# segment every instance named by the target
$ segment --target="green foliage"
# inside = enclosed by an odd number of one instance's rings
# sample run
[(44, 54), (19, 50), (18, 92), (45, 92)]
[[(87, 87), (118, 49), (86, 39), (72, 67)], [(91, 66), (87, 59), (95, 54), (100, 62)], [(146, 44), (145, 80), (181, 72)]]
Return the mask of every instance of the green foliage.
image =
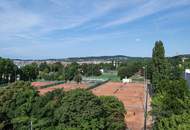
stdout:
[(87, 76), (100, 76), (101, 74), (100, 69), (101, 69), (100, 65), (94, 64), (83, 64), (79, 67), (81, 68), (82, 75)]
[(78, 75), (75, 75), (74, 80), (75, 81), (78, 83), (80, 83), (82, 80), (82, 76), (80, 74), (76, 74)]
[(126, 62), (128, 63), (124, 63), (120, 64), (119, 68), (118, 69), (118, 75), (120, 78), (121, 79), (126, 78), (124, 77), (128, 77), (128, 78), (132, 76), (139, 71), (142, 70), (143, 66), (142, 62)]
[(62, 100), (62, 106), (56, 110), (55, 114), (55, 118), (59, 121), (58, 125), (62, 126), (62, 128), (77, 128), (85, 130), (94, 129), (98, 129), (96, 130), (103, 129), (105, 121), (104, 116), (104, 110), (102, 109), (102, 105), (100, 100), (95, 96), (91, 94), (91, 93), (84, 90), (76, 90), (68, 92)]
[(55, 116), (54, 114), (56, 109), (61, 106), (61, 99), (64, 97), (65, 93), (60, 89), (59, 89), (52, 92), (47, 93), (45, 96), (38, 97), (36, 98), (36, 102), (33, 104), (32, 113), (34, 128), (37, 129), (49, 129), (53, 126), (57, 125), (57, 121), (55, 120)]
[(64, 74), (60, 72), (53, 72), (47, 73), (43, 72), (39, 72), (38, 78), (43, 80), (50, 81), (61, 81), (65, 80)]
[(10, 59), (4, 59), (0, 58), (0, 84), (5, 83), (11, 82), (15, 81), (16, 76), (18, 73), (18, 67), (15, 65), (14, 64)]
[(1, 113), (0, 111), (0, 130), (12, 130), (13, 128), (12, 123), (11, 125), (11, 120), (9, 119), (5, 113)]
[(65, 74), (64, 76), (65, 69), (63, 65), (59, 62), (57, 62), (53, 64), (48, 64), (45, 62), (46, 63), (41, 63), (39, 66), (39, 72), (38, 79), (49, 81), (55, 81), (53, 80), (61, 81), (65, 80)]
[(45, 62), (43, 64), (42, 62), (39, 66), (39, 71), (40, 71), (44, 72), (49, 73), (51, 69), (49, 65)]
[(107, 129), (110, 130), (124, 130), (126, 127), (124, 121), (125, 123), (124, 118), (124, 113), (126, 113), (123, 103), (119, 101), (114, 97), (107, 97), (104, 96), (100, 97), (100, 98), (103, 103), (104, 108), (106, 111), (107, 109), (106, 114), (109, 124), (107, 124)]
[(127, 67), (120, 67), (118, 70), (118, 77), (119, 75), (120, 79), (125, 79), (123, 78), (128, 77), (132, 76), (128, 74)]
[(65, 80), (68, 81), (69, 79), (69, 81), (73, 80), (76, 74), (78, 74), (79, 68), (79, 64), (75, 62), (73, 62), (73, 63), (67, 66), (66, 65), (65, 72)]
[(21, 80), (27, 81), (31, 81), (37, 79), (38, 73), (39, 75), (38, 65), (36, 63), (32, 63), (32, 64), (27, 65), (21, 68), (20, 71), (20, 76)]
[[(35, 100), (36, 95), (37, 97), (37, 92), (28, 84), (30, 83), (21, 82), (17, 82), (15, 83), (10, 85), (10, 86), (0, 89), (0, 113), (4, 113), (6, 114), (8, 118), (10, 118), (13, 125), (15, 129), (18, 128), (23, 128), (19, 125), (22, 124), (27, 124), (30, 116), (31, 115), (32, 105)], [(22, 127), (25, 128), (25, 126)]]
[(111, 63), (101, 63), (99, 64), (100, 68), (104, 70), (104, 72), (107, 72), (116, 70), (116, 67), (113, 62)]
[(64, 67), (60, 62), (57, 62), (53, 64), (48, 65), (50, 66), (51, 73), (52, 72), (62, 72), (62, 71)]
[(153, 50), (152, 67), (152, 83), (154, 87), (154, 95), (152, 99), (152, 113), (154, 117), (154, 125), (153, 129), (156, 130), (172, 130), (177, 129), (182, 130), (186, 130), (190, 128), (190, 122), (189, 118), (190, 112), (190, 91), (185, 80), (180, 78), (182, 78), (181, 74), (182, 74), (183, 69), (179, 66), (180, 64), (180, 60), (178, 59), (170, 59), (169, 62), (165, 59), (165, 53), (162, 41), (157, 41)]
[(125, 111), (122, 103), (116, 99), (111, 97), (107, 98), (100, 98), (94, 95), (90, 92), (85, 90), (79, 89), (66, 92), (60, 89), (50, 92), (43, 96), (39, 96), (37, 91), (26, 82), (17, 82), (4, 88), (0, 89), (0, 128), (4, 130), (11, 130), (16, 129), (29, 130), (31, 121), (33, 125), (33, 129), (38, 130), (44, 129), (47, 130), (53, 130), (51, 129), (60, 130), (62, 129), (67, 130), (125, 130), (124, 116)]
[(188, 113), (182, 113), (184, 114), (177, 115), (173, 115), (170, 117), (165, 118), (161, 118), (161, 119), (157, 121), (154, 127), (154, 130), (189, 130), (190, 128), (190, 114)]
[(152, 81), (151, 81), (154, 87), (155, 91), (157, 91), (157, 86), (162, 79), (169, 79), (169, 66), (167, 61), (165, 57), (165, 51), (162, 41), (156, 41), (155, 46), (153, 50), (152, 59)]
[(186, 113), (190, 114), (190, 92), (186, 84), (186, 81), (182, 79), (179, 80), (164, 80), (160, 82), (159, 86), (158, 90), (159, 89), (152, 99), (152, 109), (153, 107), (152, 114), (153, 114), (155, 118), (155, 122), (154, 129), (156, 130), (165, 129), (165, 130), (169, 129), (188, 128), (190, 127), (188, 119), (187, 122), (183, 122), (184, 118), (184, 115), (182, 114)]

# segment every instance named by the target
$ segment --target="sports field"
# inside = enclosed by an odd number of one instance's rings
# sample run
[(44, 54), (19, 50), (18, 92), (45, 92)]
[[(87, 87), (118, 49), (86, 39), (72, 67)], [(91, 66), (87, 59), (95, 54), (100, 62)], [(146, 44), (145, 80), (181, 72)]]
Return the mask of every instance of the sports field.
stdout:
[[(96, 95), (99, 96), (113, 96), (117, 97), (120, 101), (122, 101), (124, 105), (126, 110), (127, 110), (127, 114), (125, 115), (125, 119), (127, 127), (132, 130), (139, 130), (143, 129), (144, 125), (144, 101), (145, 93), (144, 84), (142, 83), (132, 83), (124, 84), (120, 82), (112, 82), (110, 81), (91, 90), (90, 91)], [(51, 84), (54, 82), (48, 82), (44, 83), (38, 82), (40, 83), (36, 82), (34, 83), (32, 83), (38, 90), (40, 94), (40, 95), (44, 95), (46, 93), (54, 90), (63, 88), (65, 90), (63, 91), (68, 91), (74, 89), (80, 88), (85, 89), (89, 88), (89, 83), (85, 82), (79, 84), (72, 82), (61, 84), (45, 88), (43, 88), (37, 87), (43, 85)], [(150, 125), (151, 123), (151, 119), (150, 117), (147, 124)], [(149, 107), (150, 105), (150, 98), (149, 96), (148, 101)], [(152, 108), (148, 107), (148, 111)]]
[(56, 82), (50, 81), (48, 82), (32, 82), (31, 85), (37, 88), (39, 88), (43, 86), (54, 84)]
[(93, 89), (92, 91), (95, 95), (100, 96), (114, 96), (118, 98), (119, 100), (123, 102), (125, 107), (127, 111), (127, 113), (125, 116), (125, 120), (128, 127), (129, 128), (133, 130), (139, 130), (143, 129), (144, 125), (144, 88), (144, 84), (137, 83), (133, 83), (125, 84), (117, 82), (109, 82), (107, 83), (102, 85), (98, 87)]
[(117, 72), (108, 72), (104, 73), (101, 73), (103, 74), (99, 76), (95, 76), (85, 77), (88, 78), (97, 79), (108, 80), (109, 79), (111, 81), (116, 82), (120, 82), (121, 81), (119, 76), (118, 78)]

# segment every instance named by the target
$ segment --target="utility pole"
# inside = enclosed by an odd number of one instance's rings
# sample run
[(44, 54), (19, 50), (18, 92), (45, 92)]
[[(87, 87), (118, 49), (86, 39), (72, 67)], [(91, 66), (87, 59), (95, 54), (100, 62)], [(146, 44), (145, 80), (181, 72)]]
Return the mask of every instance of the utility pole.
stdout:
[(144, 109), (144, 130), (148, 129), (147, 128), (146, 123), (147, 125), (147, 104), (148, 96), (148, 92), (147, 79), (147, 66), (145, 66), (144, 69), (144, 85), (145, 89), (144, 87), (145, 91), (145, 95), (144, 93), (145, 97), (144, 102), (145, 100)]

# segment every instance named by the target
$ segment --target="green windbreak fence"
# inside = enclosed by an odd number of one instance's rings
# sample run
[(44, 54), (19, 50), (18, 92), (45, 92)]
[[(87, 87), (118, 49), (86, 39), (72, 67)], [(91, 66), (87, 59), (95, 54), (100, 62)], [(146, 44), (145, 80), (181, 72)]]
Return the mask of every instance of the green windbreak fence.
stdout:
[(90, 90), (95, 88), (99, 86), (108, 82), (109, 80), (110, 82), (109, 78), (108, 80), (102, 81), (97, 81), (88, 87), (86, 90)]
[(42, 88), (46, 88), (59, 85), (62, 84), (66, 83), (63, 81), (59, 81), (61, 82), (57, 82), (50, 84), (39, 87), (42, 89)]
[(9, 86), (8, 85), (8, 83), (3, 83), (5, 84), (0, 84), (0, 88), (3, 87)]

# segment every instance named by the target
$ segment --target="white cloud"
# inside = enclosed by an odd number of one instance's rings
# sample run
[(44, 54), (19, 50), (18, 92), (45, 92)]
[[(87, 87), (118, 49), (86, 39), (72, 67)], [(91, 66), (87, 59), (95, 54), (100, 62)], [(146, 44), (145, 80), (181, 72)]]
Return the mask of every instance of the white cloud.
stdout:
[(29, 31), (33, 28), (37, 26), (41, 23), (41, 19), (39, 15), (34, 13), (32, 13), (19, 7), (16, 2), (4, 1), (2, 0), (0, 3), (0, 34), (4, 36), (10, 36), (14, 34), (21, 33), (25, 33), (23, 32)]
[(118, 19), (113, 20), (108, 22), (101, 27), (103, 28), (110, 27), (119, 25), (131, 22), (146, 16), (148, 16), (158, 12), (161, 11), (172, 8), (173, 7), (181, 6), (190, 4), (190, 1), (188, 0), (172, 1), (174, 0), (152, 0), (150, 1), (144, 2), (144, 4), (139, 5), (141, 6), (133, 7), (135, 8), (127, 12), (126, 13), (126, 14)]
[[(22, 44), (26, 44), (26, 46), (36, 46), (39, 44), (47, 45), (52, 44), (68, 44), (87, 43), (99, 40), (100, 41), (105, 39), (105, 37), (108, 39), (112, 39), (125, 36), (129, 31), (127, 30), (123, 33), (112, 31), (105, 33), (100, 33), (95, 29), (98, 28), (107, 31), (106, 28), (128, 23), (152, 14), (174, 7), (190, 4), (189, 0), (126, 0), (79, 0), (81, 1), (73, 0), (44, 0), (45, 3), (34, 6), (35, 5), (30, 5), (31, 9), (26, 7), (19, 2), (22, 0), (1, 0), (0, 5), (0, 42), (1, 46), (8, 46), (12, 45), (16, 46), (21, 43)], [(78, 36), (65, 36), (63, 35), (71, 30), (73, 34), (79, 27), (83, 27), (85, 31), (89, 32), (89, 36), (88, 33), (82, 34), (82, 31), (76, 34)], [(19, 49), (11, 48), (12, 52), (18, 53), (23, 50), (27, 53), (23, 48)], [(135, 39), (136, 35), (134, 38), (136, 42), (140, 42), (142, 40), (139, 38)], [(58, 34), (56, 31), (61, 31), (65, 31)], [(57, 34), (62, 36), (56, 36), (56, 38), (52, 38)], [(5, 48), (4, 52), (9, 50)], [(41, 1), (35, 1), (40, 3)], [(30, 2), (33, 1), (35, 0), (30, 0)], [(9, 45), (6, 44), (9, 42)]]
[[(60, 30), (64, 30), (76, 28), (82, 26), (89, 26), (90, 22), (94, 21), (99, 22), (97, 19), (101, 18), (106, 15), (113, 11), (114, 9), (125, 8), (135, 3), (139, 3), (140, 0), (94, 0), (89, 2), (89, 0), (80, 0), (77, 4), (75, 0), (49, 0), (50, 4), (46, 0), (42, 5), (38, 5), (43, 9), (36, 10), (32, 10), (24, 7), (20, 2), (20, 0), (11, 1), (9, 0), (2, 0), (0, 4), (0, 33), (11, 35), (15, 35), (16, 36), (20, 35), (28, 37), (37, 37), (42, 36), (53, 31)], [(32, 0), (29, 2), (34, 1)]]

